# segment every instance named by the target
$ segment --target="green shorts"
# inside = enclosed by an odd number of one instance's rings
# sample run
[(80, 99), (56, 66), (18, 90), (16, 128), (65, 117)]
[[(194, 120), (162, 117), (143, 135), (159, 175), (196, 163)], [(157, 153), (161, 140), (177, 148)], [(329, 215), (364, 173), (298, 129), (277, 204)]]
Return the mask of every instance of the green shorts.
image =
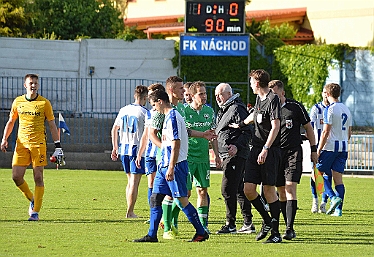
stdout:
[(187, 188), (188, 190), (192, 190), (192, 183), (197, 187), (207, 188), (210, 187), (210, 164), (209, 162), (205, 163), (197, 163), (188, 161), (189, 174), (188, 175)]

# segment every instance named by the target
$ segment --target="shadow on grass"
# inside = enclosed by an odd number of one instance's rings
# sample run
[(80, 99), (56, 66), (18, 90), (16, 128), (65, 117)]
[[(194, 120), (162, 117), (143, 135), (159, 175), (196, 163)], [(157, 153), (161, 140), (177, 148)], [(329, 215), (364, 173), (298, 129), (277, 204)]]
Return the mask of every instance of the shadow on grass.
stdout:
[[(297, 238), (290, 241), (285, 241), (288, 242), (306, 244), (313, 244), (334, 245), (373, 245), (373, 240), (368, 239), (369, 237), (373, 238), (374, 234), (370, 234), (366, 236), (364, 237), (366, 238), (358, 237), (355, 238), (349, 237), (344, 238), (340, 237), (325, 237), (321, 236), (320, 238), (315, 237), (309, 237), (304, 239), (302, 238)], [(346, 236), (348, 235), (343, 235)]]

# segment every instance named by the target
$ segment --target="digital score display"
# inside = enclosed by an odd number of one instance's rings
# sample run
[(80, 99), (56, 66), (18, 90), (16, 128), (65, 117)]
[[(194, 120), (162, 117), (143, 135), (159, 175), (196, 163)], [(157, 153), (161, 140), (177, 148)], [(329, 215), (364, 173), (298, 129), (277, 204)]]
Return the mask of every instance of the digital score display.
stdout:
[(185, 33), (197, 33), (220, 34), (240, 34), (245, 33), (245, 0), (232, 1), (226, 0), (218, 0), (214, 1), (204, 0), (196, 1), (198, 0), (186, 0), (185, 27)]

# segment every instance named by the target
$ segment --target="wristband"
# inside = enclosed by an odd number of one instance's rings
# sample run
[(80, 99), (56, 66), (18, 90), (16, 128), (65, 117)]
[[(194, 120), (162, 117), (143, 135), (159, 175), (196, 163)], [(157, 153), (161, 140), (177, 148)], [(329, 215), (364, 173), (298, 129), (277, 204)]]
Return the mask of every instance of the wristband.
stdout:
[(188, 138), (189, 137), (191, 137), (191, 129), (187, 129)]
[(311, 152), (317, 152), (317, 146), (315, 145), (313, 145), (309, 148), (311, 148)]
[(245, 124), (244, 120), (242, 121), (238, 124), (239, 128), (242, 128), (246, 126), (248, 124)]
[(61, 144), (59, 140), (55, 140), (57, 141), (54, 141), (55, 148), (62, 148), (61, 145)]

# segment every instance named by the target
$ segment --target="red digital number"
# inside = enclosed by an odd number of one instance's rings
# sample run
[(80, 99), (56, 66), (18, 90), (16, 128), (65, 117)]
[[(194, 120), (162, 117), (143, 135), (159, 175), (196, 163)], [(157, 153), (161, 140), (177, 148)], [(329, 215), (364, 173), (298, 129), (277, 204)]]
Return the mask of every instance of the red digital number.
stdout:
[(207, 19), (205, 22), (206, 29), (205, 27), (206, 32), (212, 32), (214, 28), (214, 23), (213, 19)]
[(224, 32), (225, 30), (225, 23), (224, 19), (217, 19), (216, 24), (214, 24), (214, 20), (212, 19), (206, 19), (205, 24), (205, 28), (206, 32), (212, 32), (215, 28), (215, 32)]
[(238, 14), (238, 10), (239, 8), (237, 3), (231, 3), (229, 9), (229, 14), (232, 16), (236, 16)]
[(224, 19), (218, 19), (216, 23), (216, 31), (219, 32), (224, 32), (225, 27), (224, 24), (225, 26), (224, 22), (225, 23)]

